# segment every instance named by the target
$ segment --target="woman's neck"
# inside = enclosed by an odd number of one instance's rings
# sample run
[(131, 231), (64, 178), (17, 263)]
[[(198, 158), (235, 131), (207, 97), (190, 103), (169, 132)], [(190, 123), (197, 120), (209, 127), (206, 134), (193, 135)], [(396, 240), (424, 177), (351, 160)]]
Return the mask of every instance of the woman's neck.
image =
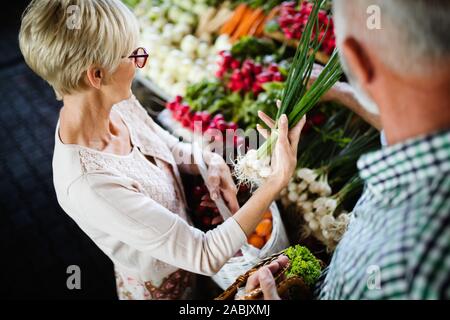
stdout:
[(102, 97), (97, 94), (84, 93), (65, 96), (63, 100), (64, 105), (60, 113), (60, 135), (63, 142), (70, 144), (77, 144), (97, 149), (103, 149), (111, 141), (113, 136), (117, 133), (116, 127), (111, 119), (111, 114), (112, 104), (107, 101)]

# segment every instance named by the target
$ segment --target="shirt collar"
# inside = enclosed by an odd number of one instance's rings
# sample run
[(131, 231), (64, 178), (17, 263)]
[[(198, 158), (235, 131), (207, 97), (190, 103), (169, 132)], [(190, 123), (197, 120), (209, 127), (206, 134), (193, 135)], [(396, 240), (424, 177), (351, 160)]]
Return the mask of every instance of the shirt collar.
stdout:
[(378, 193), (388, 190), (394, 189), (402, 185), (416, 181), (434, 177), (450, 172), (450, 129), (432, 134), (417, 137), (395, 145), (386, 147), (380, 150), (365, 155), (360, 158), (358, 162), (358, 167), (360, 171), (360, 176), (365, 180), (369, 187)]

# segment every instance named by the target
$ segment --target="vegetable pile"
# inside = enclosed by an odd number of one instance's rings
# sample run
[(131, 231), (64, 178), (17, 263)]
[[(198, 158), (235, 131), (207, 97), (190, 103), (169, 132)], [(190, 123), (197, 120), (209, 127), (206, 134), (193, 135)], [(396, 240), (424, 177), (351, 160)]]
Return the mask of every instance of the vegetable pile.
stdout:
[[(332, 102), (320, 102), (321, 97), (340, 79), (342, 73), (335, 48), (334, 25), (331, 17), (329, 0), (290, 1), (274, 0), (231, 0), (225, 1), (205, 0), (124, 0), (133, 8), (141, 24), (141, 41), (150, 53), (149, 65), (140, 74), (156, 83), (155, 93), (163, 92), (167, 100), (165, 113), (169, 114), (168, 129), (180, 129), (182, 135), (201, 134), (205, 140), (224, 142), (231, 149), (242, 151), (238, 156), (225, 154), (226, 159), (234, 161), (233, 171), (239, 187), (238, 199), (243, 205), (250, 195), (253, 187), (260, 185), (271, 172), (270, 157), (277, 138), (277, 128), (258, 150), (248, 150), (249, 141), (260, 121), (257, 111), (262, 111), (275, 120), (286, 113), (291, 128), (307, 113), (307, 122), (303, 128), (298, 157), (298, 167), (288, 186), (280, 193), (279, 206), (291, 244), (305, 245), (324, 261), (329, 258), (328, 254), (334, 250), (347, 229), (353, 207), (362, 191), (362, 183), (357, 174), (356, 162), (359, 156), (378, 147), (378, 133), (348, 110)], [(217, 208), (201, 207), (201, 198), (208, 193), (203, 181), (193, 179), (187, 193), (194, 224), (206, 232), (222, 222)], [(299, 274), (311, 284), (320, 270), (307, 248), (293, 247), (286, 251), (293, 264), (288, 274)], [(248, 243), (257, 248), (262, 248), (272, 236), (273, 220), (272, 213), (268, 211), (254, 232), (248, 238)], [(310, 79), (314, 63), (318, 61), (325, 66), (319, 78), (310, 86)], [(282, 103), (279, 110), (275, 105), (279, 99)], [(227, 140), (230, 132), (233, 140)]]
[[(282, 4), (279, 16), (277, 21), (286, 38), (291, 39), (301, 39), (301, 36), (304, 31), (310, 14), (312, 13), (313, 5), (308, 2), (303, 2), (297, 9), (297, 4), (292, 1), (290, 2), (286, 2)], [(319, 23), (332, 32), (328, 32), (322, 29), (319, 36), (319, 40), (323, 40), (321, 50), (330, 56), (335, 48), (335, 37), (333, 32), (333, 21), (331, 17), (329, 17), (325, 11), (321, 10), (318, 14)]]
[[(286, 73), (283, 65), (275, 62), (275, 58), (264, 59), (259, 55), (266, 53), (273, 57), (275, 48), (272, 41), (263, 41), (247, 37), (239, 41), (229, 50), (220, 52), (218, 62), (219, 68), (215, 78), (198, 82), (188, 86), (184, 96), (178, 96), (173, 100), (167, 103), (166, 107), (171, 111), (173, 118), (191, 131), (195, 129), (194, 122), (201, 121), (202, 133), (209, 133), (214, 129), (218, 129), (223, 133), (228, 129), (235, 130), (239, 127), (245, 129), (249, 128), (253, 129), (258, 121), (257, 110), (264, 110), (269, 114), (273, 114), (272, 110), (276, 99), (280, 97)], [(242, 141), (242, 137), (235, 137), (235, 141)], [(222, 139), (218, 136), (216, 140)]]
[(214, 228), (218, 225), (223, 222), (222, 218), (217, 207), (212, 208), (205, 206), (201, 205), (201, 201), (202, 197), (210, 195), (207, 188), (203, 181), (198, 181), (193, 187), (191, 202), (193, 209), (193, 223), (199, 228), (204, 231), (210, 230)]
[(273, 222), (272, 214), (270, 210), (268, 210), (263, 214), (263, 218), (261, 221), (257, 226), (255, 230), (248, 238), (248, 243), (259, 249), (261, 249), (269, 240), (272, 232)]
[(221, 52), (222, 60), (219, 64), (219, 69), (216, 75), (227, 83), (227, 87), (233, 92), (238, 92), (242, 93), (253, 92), (255, 96), (256, 96), (263, 91), (263, 84), (271, 82), (283, 82), (285, 77), (281, 74), (277, 64), (273, 63), (266, 67), (264, 67), (260, 64), (250, 59), (246, 59), (242, 64), (237, 60), (232, 57), (231, 53), (224, 51)]
[(166, 93), (172, 96), (183, 95), (188, 85), (205, 79), (212, 78), (217, 70), (217, 53), (231, 48), (229, 37), (225, 35), (217, 37), (214, 36), (222, 24), (231, 14), (231, 10), (225, 5), (214, 7), (217, 3), (200, 0), (172, 0), (154, 1), (141, 1), (134, 6), (134, 11), (140, 21), (141, 27), (141, 40), (150, 53), (149, 66), (143, 70), (143, 74), (154, 82)]

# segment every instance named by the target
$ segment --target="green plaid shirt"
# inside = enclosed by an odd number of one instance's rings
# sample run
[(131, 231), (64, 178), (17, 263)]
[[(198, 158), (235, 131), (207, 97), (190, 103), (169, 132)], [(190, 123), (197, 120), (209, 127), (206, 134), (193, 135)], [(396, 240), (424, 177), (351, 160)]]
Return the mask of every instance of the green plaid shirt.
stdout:
[(348, 229), (337, 248), (327, 269), (323, 272), (316, 288), (316, 296), (320, 299), (450, 299), (450, 130), (431, 135), (413, 139), (364, 156), (357, 162), (361, 177), (365, 180), (365, 189), (353, 212)]

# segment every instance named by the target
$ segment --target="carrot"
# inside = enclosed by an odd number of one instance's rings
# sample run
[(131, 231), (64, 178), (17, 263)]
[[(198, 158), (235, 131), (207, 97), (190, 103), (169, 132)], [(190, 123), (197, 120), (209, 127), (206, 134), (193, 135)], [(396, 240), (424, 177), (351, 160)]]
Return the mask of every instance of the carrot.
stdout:
[(259, 24), (258, 28), (256, 29), (255, 36), (259, 37), (263, 35), (264, 33), (264, 28), (265, 28), (267, 23), (274, 18), (280, 13), (280, 8), (281, 7), (277, 6), (273, 8), (265, 18), (263, 22)]
[(265, 242), (264, 238), (261, 237), (254, 233), (248, 238), (248, 243), (259, 249), (260, 249), (264, 246)]
[(257, 21), (257, 19), (264, 15), (263, 9), (259, 8), (255, 9), (257, 10), (251, 11), (251, 10), (243, 17), (242, 21), (236, 31), (232, 34), (231, 39), (232, 42), (236, 41), (243, 36), (248, 35), (248, 33), (253, 24)]
[(272, 219), (272, 214), (270, 210), (267, 210), (263, 215), (263, 219)]
[(269, 219), (263, 219), (258, 225), (255, 230), (257, 235), (261, 237), (265, 237), (271, 234), (272, 228), (272, 221)]
[(230, 19), (224, 24), (220, 30), (220, 34), (227, 34), (231, 35), (237, 27), (245, 12), (249, 9), (246, 4), (241, 4), (235, 9), (234, 13)]
[(266, 19), (265, 15), (261, 15), (251, 28), (248, 34), (254, 36), (258, 36), (262, 35), (262, 32), (258, 33), (258, 30), (261, 29), (261, 25), (263, 30), (265, 23)]

